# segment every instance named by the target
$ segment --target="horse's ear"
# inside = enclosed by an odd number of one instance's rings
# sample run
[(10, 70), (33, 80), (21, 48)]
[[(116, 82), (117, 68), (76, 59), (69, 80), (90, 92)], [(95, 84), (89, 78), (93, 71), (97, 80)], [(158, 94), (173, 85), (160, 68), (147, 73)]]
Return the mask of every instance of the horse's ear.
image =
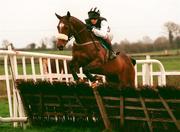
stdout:
[(71, 16), (71, 15), (69, 11), (67, 13), (68, 18), (69, 17)]
[(55, 14), (58, 19), (61, 19), (62, 17), (56, 13)]

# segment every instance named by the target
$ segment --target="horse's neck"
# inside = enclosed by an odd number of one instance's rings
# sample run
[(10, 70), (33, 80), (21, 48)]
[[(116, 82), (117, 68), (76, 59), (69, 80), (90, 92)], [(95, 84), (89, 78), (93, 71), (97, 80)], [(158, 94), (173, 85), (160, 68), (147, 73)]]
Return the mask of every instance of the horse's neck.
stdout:
[(91, 41), (95, 41), (96, 39), (94, 35), (93, 36), (92, 32), (87, 29), (86, 30), (86, 25), (81, 21), (76, 18), (72, 21), (74, 21), (73, 23), (73, 27), (76, 31), (76, 33), (78, 34), (74, 35), (74, 37), (77, 43), (81, 44)]

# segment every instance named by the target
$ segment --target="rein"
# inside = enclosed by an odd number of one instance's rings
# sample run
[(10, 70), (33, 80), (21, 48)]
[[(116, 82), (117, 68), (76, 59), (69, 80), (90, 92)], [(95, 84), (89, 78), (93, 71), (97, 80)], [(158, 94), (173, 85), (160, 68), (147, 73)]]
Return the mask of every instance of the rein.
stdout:
[(89, 42), (84, 42), (86, 43), (79, 44), (75, 42), (72, 44), (75, 44), (77, 46), (83, 46), (88, 45), (94, 43), (98, 43), (98, 41), (87, 41)]
[(97, 46), (94, 39), (92, 35), (92, 31), (90, 34), (91, 34), (91, 38), (96, 49), (98, 52), (100, 50)]
[[(71, 32), (74, 32), (75, 33), (74, 36), (79, 36), (77, 38), (79, 39), (80, 38), (79, 35), (81, 33), (87, 28), (85, 27), (80, 30), (81, 31), (77, 31), (73, 28), (72, 24), (69, 23), (69, 25)], [(71, 38), (68, 37), (68, 40), (71, 40), (73, 36), (69, 37)]]
[[(77, 38), (79, 39), (79, 37), (80, 39), (79, 34), (86, 29), (88, 28), (86, 26), (79, 31), (78, 32), (75, 30), (74, 29), (72, 25), (72, 24), (69, 23), (70, 28), (72, 32), (74, 31), (75, 32), (74, 37), (76, 33), (77, 37), (78, 36)], [(95, 47), (98, 52), (100, 50), (97, 46), (95, 41), (92, 35), (92, 31), (90, 34), (93, 44)], [(90, 41), (86, 43), (92, 42)], [(71, 36), (70, 40), (72, 38)], [(98, 41), (97, 40), (97, 42), (98, 42)], [(84, 45), (84, 44), (83, 43), (83, 45)]]

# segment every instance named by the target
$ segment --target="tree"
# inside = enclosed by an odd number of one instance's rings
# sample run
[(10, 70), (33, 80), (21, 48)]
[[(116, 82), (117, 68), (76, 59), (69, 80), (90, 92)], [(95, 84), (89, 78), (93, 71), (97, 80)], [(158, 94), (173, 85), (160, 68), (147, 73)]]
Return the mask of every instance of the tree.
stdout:
[(153, 40), (148, 36), (143, 36), (142, 41), (143, 44), (152, 44), (153, 42)]
[(28, 44), (26, 48), (29, 49), (34, 50), (36, 48), (36, 44), (35, 43), (32, 43)]
[(41, 45), (41, 49), (43, 49), (43, 50), (47, 48), (45, 47), (47, 47), (45, 43), (42, 43)]
[(177, 48), (180, 48), (180, 36), (177, 36), (175, 40), (175, 45), (176, 43)]
[(2, 48), (6, 49), (8, 44), (10, 44), (10, 42), (9, 41), (5, 39), (5, 40), (2, 41)]
[(156, 50), (159, 50), (168, 49), (170, 46), (168, 42), (168, 39), (166, 37), (162, 36), (158, 37), (154, 42), (154, 43)]
[(163, 25), (167, 28), (169, 37), (169, 43), (172, 44), (173, 44), (174, 37), (175, 39), (179, 34), (180, 36), (180, 25), (177, 24), (173, 22), (168, 22)]

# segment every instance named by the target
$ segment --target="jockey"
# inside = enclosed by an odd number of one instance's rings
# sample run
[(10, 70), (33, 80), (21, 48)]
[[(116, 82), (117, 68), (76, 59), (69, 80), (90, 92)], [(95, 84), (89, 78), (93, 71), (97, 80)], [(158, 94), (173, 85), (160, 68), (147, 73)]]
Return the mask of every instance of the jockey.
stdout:
[(111, 32), (110, 31), (110, 27), (108, 25), (106, 18), (101, 17), (100, 15), (100, 11), (95, 7), (94, 10), (92, 7), (91, 9), (88, 13), (89, 18), (85, 20), (86, 24), (88, 29), (92, 31), (99, 39), (108, 49), (110, 54), (110, 57), (108, 58), (112, 59), (116, 57), (116, 55), (113, 50), (112, 47), (111, 41), (112, 41), (113, 36)]

